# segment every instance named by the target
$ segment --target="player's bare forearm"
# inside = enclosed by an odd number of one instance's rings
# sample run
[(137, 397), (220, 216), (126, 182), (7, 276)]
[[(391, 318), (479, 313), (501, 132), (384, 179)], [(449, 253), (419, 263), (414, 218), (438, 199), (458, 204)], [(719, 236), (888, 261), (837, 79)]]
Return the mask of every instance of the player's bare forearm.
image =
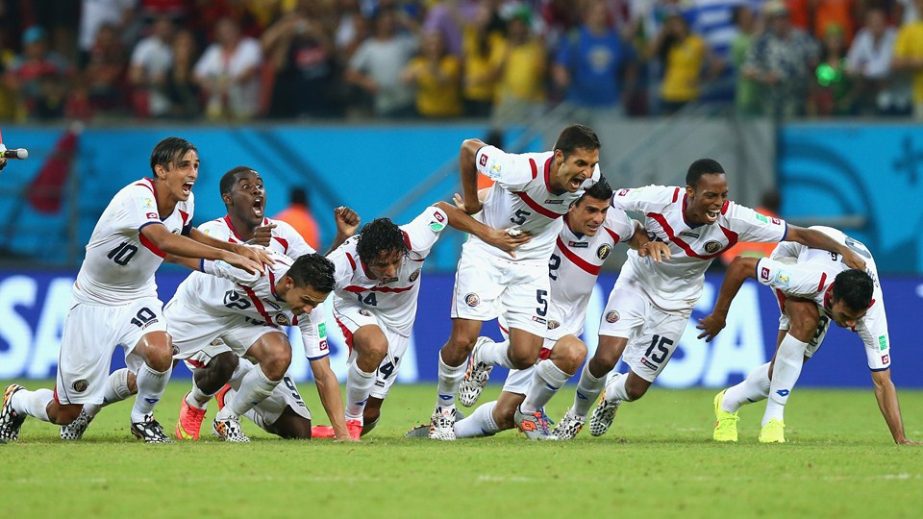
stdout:
[(903, 444), (914, 443), (906, 438), (896, 389), (890, 377), (890, 369), (872, 372), (875, 395), (881, 412), (886, 422), (896, 444)]
[(492, 228), (475, 219), (464, 211), (452, 204), (442, 201), (435, 203), (434, 206), (444, 211), (448, 217), (448, 224), (455, 229), (478, 237), (483, 239)]
[(820, 249), (840, 254), (843, 258), (845, 264), (851, 268), (856, 268), (864, 271), (866, 267), (865, 263), (853, 250), (838, 242), (826, 234), (817, 230), (789, 225), (786, 240), (800, 243), (811, 248)]
[[(216, 239), (194, 228), (190, 232), (190, 237), (194, 240), (208, 246), (232, 253), (237, 256), (245, 258), (262, 265), (270, 266), (274, 263), (266, 249), (262, 247), (233, 243)], [(232, 257), (219, 258), (233, 265), (241, 267), (251, 271), (251, 269), (240, 264), (240, 261)]]
[(731, 303), (736, 296), (744, 281), (748, 278), (755, 278), (755, 270), (758, 262), (758, 258), (746, 257), (738, 257), (733, 260), (726, 273), (717, 298), (713, 312), (726, 316), (729, 310)]
[(189, 237), (194, 240), (211, 247), (234, 253), (238, 253), (239, 245), (226, 241), (216, 239), (195, 228), (190, 229)]
[[(149, 240), (158, 248), (169, 255), (197, 259), (225, 260), (228, 256), (228, 252), (188, 237), (170, 233), (163, 225), (148, 225), (141, 230), (142, 235)], [(205, 235), (193, 228), (191, 235), (197, 232), (203, 236)]]
[(336, 438), (340, 440), (349, 440), (349, 435), (346, 427), (344, 407), (337, 379), (330, 366), (329, 357), (310, 361), (311, 367), (319, 397), (334, 430)]
[(334, 211), (334, 217), (337, 229), (337, 232), (334, 240), (325, 254), (328, 255), (337, 248), (344, 242), (355, 234), (361, 221), (360, 217), (355, 211), (348, 207), (344, 206), (339, 206)]
[(168, 262), (184, 266), (192, 270), (199, 270), (201, 262), (200, 259), (169, 254), (163, 259)]
[(472, 214), (478, 211), (481, 205), (478, 199), (477, 190), (477, 175), (476, 158), (478, 150), (487, 144), (477, 139), (468, 139), (463, 142), (459, 157), (459, 161), (462, 190), (467, 213)]

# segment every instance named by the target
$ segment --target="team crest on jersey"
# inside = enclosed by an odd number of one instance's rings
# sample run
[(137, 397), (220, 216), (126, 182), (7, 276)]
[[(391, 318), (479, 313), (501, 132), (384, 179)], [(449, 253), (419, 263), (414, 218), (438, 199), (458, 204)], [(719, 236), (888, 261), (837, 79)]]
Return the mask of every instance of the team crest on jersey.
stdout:
[(610, 254), (612, 249), (610, 245), (604, 244), (597, 249), (596, 253), (597, 257), (601, 260), (605, 260)]
[(612, 311), (608, 312), (605, 316), (605, 320), (610, 324), (615, 323), (620, 319), (620, 314), (616, 311)]
[(468, 306), (473, 308), (478, 306), (480, 302), (479, 296), (475, 293), (470, 293), (465, 296), (465, 302)]
[(722, 247), (721, 242), (712, 240), (706, 243), (704, 247), (705, 252), (709, 254), (713, 254), (719, 251)]
[(412, 272), (408, 278), (408, 281), (412, 283), (418, 279), (421, 272), (421, 269), (418, 268)]
[(556, 329), (560, 327), (560, 323), (558, 321), (554, 320), (549, 320), (547, 323), (547, 328), (548, 330), (552, 330)]
[(72, 388), (74, 392), (78, 393), (82, 393), (87, 390), (88, 386), (87, 380), (81, 379), (76, 381), (72, 384)]
[(281, 326), (287, 326), (290, 324), (288, 319), (286, 315), (282, 314), (276, 314), (275, 319), (276, 324), (280, 325)]

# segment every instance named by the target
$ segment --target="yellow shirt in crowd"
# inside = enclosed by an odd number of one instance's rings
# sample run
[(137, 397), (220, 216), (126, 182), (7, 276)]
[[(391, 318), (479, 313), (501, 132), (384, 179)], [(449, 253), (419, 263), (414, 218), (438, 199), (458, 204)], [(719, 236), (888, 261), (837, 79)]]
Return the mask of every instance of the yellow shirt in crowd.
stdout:
[(701, 72), (705, 57), (706, 49), (705, 42), (700, 36), (690, 35), (683, 41), (674, 45), (668, 53), (661, 93), (662, 99), (672, 102), (684, 102), (698, 99)]
[(546, 54), (543, 46), (538, 40), (534, 39), (521, 45), (511, 46), (499, 86), (499, 96), (524, 101), (540, 102), (544, 100), (544, 78), (546, 67)]
[[(895, 58), (923, 58), (923, 21), (919, 21), (903, 26), (899, 31), (895, 42), (894, 55)], [(913, 73), (913, 99), (915, 103), (923, 103), (923, 70), (919, 70)]]
[(460, 63), (457, 57), (450, 55), (442, 57), (438, 65), (439, 74), (443, 78), (442, 83), (430, 67), (428, 59), (422, 57), (412, 58), (408, 66), (416, 78), (417, 93), (416, 98), (416, 106), (421, 116), (428, 117), (445, 117), (461, 115), (462, 111), (460, 96), (460, 82), (461, 72)]
[(466, 99), (489, 102), (495, 99), (499, 75), (490, 79), (491, 74), (502, 67), (504, 57), (506, 50), (506, 42), (502, 35), (493, 32), (487, 38), (487, 53), (483, 56), (478, 48), (477, 31), (472, 27), (467, 27), (464, 34), (463, 45), (464, 65), (466, 78), (463, 93)]

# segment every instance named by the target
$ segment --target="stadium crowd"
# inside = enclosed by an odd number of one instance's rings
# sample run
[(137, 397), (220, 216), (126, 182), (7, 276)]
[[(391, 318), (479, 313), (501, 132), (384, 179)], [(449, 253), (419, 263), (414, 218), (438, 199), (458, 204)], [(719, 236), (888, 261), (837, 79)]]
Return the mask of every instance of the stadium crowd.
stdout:
[(705, 103), (743, 115), (784, 117), (923, 115), (923, 0), (119, 0), (83, 0), (79, 2), (8, 0), (0, 2), (0, 68), (0, 120), (29, 121), (128, 117), (238, 121), (258, 119), (373, 117), (437, 119), (463, 117), (490, 117), (499, 122), (518, 122), (562, 101), (585, 113), (632, 117), (671, 114), (691, 104)]

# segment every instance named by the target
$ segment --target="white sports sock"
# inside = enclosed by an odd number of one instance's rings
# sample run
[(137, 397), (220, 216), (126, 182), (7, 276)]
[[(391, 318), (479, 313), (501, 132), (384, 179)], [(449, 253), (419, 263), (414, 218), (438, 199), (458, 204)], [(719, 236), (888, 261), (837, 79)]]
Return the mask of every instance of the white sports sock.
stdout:
[(226, 406), (217, 414), (216, 419), (225, 419), (235, 416), (241, 416), (268, 397), (281, 380), (271, 380), (263, 373), (262, 369), (252, 369), (242, 378), (238, 391), (229, 399), (225, 399)]
[(449, 366), (443, 361), (441, 351), (439, 355), (438, 366), (437, 401), (436, 406), (443, 409), (455, 407), (455, 398), (458, 388), (466, 370), (466, 365), (464, 362), (458, 366)]
[(237, 366), (229, 379), (228, 384), (235, 389), (239, 389), (241, 383), (243, 379), (256, 365), (244, 358), (240, 358)]
[[(242, 415), (252, 421), (263, 430), (265, 430), (265, 421), (258, 406), (255, 406)], [(232, 388), (227, 391), (224, 396), (226, 402), (231, 400), (237, 392), (237, 391)]]
[(493, 435), (500, 430), (493, 418), (492, 414), (497, 402), (491, 401), (480, 406), (469, 416), (455, 423), (454, 430), (457, 438), (465, 438), (489, 436)]
[(630, 401), (627, 393), (626, 384), (628, 378), (628, 374), (615, 373), (606, 385), (606, 393), (605, 397), (607, 402), (617, 402)]
[(208, 394), (202, 391), (193, 380), (192, 389), (187, 394), (184, 400), (190, 406), (197, 409), (203, 410), (207, 409), (208, 402), (213, 396), (212, 394)]
[(160, 372), (154, 370), (145, 363), (142, 366), (137, 375), (137, 384), (138, 392), (131, 413), (131, 419), (132, 423), (136, 423), (144, 421), (146, 415), (152, 414), (154, 407), (161, 398), (169, 380), (172, 368), (168, 368), (166, 371)]
[(724, 411), (732, 413), (737, 411), (744, 404), (757, 402), (767, 398), (769, 393), (770, 381), (768, 374), (770, 363), (768, 362), (752, 370), (743, 381), (738, 384), (727, 389), (723, 398), (722, 407)]
[(122, 368), (111, 373), (107, 379), (104, 394), (104, 399), (102, 404), (85, 404), (82, 411), (91, 418), (96, 416), (102, 407), (115, 403), (120, 402), (130, 397), (132, 393), (129, 387), (128, 382), (130, 371), (128, 368)]
[(576, 392), (573, 409), (576, 416), (584, 417), (588, 415), (589, 410), (595, 402), (605, 385), (605, 377), (595, 377), (590, 371), (587, 363), (583, 368)]
[(356, 362), (352, 362), (348, 367), (347, 374), (347, 382), (346, 386), (347, 398), (345, 414), (347, 420), (358, 420), (361, 422), (363, 418), (363, 412), (369, 397), (370, 391), (375, 381), (375, 373), (364, 372), (358, 366)]
[(44, 388), (33, 391), (21, 390), (15, 393), (11, 400), (12, 410), (18, 414), (24, 414), (46, 422), (50, 422), (47, 412), (47, 406), (53, 399), (54, 391)]
[(508, 340), (498, 343), (489, 340), (483, 342), (477, 351), (476, 361), (488, 364), (498, 365), (510, 369), (513, 367), (508, 355), (510, 342)]
[(797, 339), (790, 335), (786, 334), (776, 354), (766, 408), (762, 421), (762, 426), (774, 419), (783, 420), (784, 408), (790, 394), (796, 383), (802, 369), (804, 356), (808, 344)]
[(551, 359), (545, 359), (536, 364), (531, 385), (520, 407), (521, 412), (528, 414), (534, 413), (545, 406), (559, 389), (566, 383), (570, 376), (555, 365)]

